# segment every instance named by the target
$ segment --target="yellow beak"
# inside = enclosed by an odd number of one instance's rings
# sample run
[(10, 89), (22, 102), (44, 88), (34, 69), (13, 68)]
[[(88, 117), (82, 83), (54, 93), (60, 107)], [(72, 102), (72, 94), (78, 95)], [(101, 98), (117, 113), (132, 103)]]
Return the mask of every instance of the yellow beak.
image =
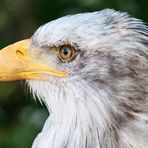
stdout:
[(29, 49), (31, 44), (31, 42), (29, 38), (28, 40), (24, 40), (11, 45), (4, 48), (5, 49), (0, 50), (0, 81), (8, 81), (21, 80), (28, 79), (41, 80), (45, 80), (45, 77), (43, 77), (43, 74), (51, 75), (59, 77), (65, 77), (69, 74), (68, 73), (57, 69), (42, 62), (38, 60), (36, 60), (32, 57)]

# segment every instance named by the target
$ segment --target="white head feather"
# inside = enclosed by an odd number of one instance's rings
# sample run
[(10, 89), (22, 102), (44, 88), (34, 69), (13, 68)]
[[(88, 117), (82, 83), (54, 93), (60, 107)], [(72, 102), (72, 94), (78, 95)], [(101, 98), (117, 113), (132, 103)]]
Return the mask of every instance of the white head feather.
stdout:
[[(80, 14), (63, 17), (54, 21), (48, 23), (38, 29), (32, 37), (32, 45), (40, 48), (39, 54), (38, 58), (42, 59), (48, 63), (50, 63), (56, 67), (69, 72), (70, 75), (66, 78), (60, 78), (45, 76), (50, 81), (39, 81), (29, 80), (28, 83), (31, 89), (35, 95), (46, 104), (50, 114), (41, 133), (37, 137), (33, 145), (33, 148), (113, 148), (144, 148), (148, 147), (148, 126), (145, 125), (148, 118), (148, 111), (147, 106), (148, 100), (148, 65), (148, 29), (140, 20), (130, 17), (125, 13), (121, 13), (108, 9), (97, 12)], [(60, 63), (56, 56), (54, 49), (65, 44), (71, 45), (81, 50), (81, 53), (74, 61), (66, 63)]]

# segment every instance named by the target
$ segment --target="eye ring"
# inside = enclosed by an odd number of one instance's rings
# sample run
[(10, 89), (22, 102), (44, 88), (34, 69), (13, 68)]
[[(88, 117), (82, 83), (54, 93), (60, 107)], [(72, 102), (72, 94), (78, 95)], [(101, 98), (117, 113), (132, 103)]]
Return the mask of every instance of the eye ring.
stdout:
[(66, 62), (71, 61), (75, 59), (77, 55), (77, 51), (72, 47), (67, 45), (62, 45), (64, 46), (59, 47), (58, 52), (58, 57), (61, 61)]

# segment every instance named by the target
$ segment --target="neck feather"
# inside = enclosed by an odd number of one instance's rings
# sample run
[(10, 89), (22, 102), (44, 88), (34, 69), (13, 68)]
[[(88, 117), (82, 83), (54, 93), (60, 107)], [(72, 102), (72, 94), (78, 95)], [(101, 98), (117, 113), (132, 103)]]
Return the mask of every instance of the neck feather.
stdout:
[[(50, 113), (50, 115), (46, 122), (42, 131), (38, 136), (35, 141), (33, 147), (38, 146), (37, 148), (44, 146), (44, 148), (50, 147), (55, 148), (61, 148), (65, 147), (70, 148), (76, 147), (77, 148), (81, 148), (85, 147), (92, 148), (97, 148), (104, 144), (108, 139), (108, 144), (111, 144), (112, 138), (117, 141), (118, 140), (118, 136), (116, 131), (116, 127), (112, 124), (115, 122), (111, 120), (110, 113), (108, 105), (107, 107), (108, 102), (106, 102), (108, 99), (108, 95), (102, 90), (97, 91), (93, 90), (88, 86), (84, 88), (80, 84), (78, 89), (77, 86), (73, 86), (70, 84), (65, 87), (59, 86), (53, 87), (49, 87), (49, 84), (46, 85), (43, 81), (44, 85), (40, 82), (40, 85), (37, 85), (31, 82), (31, 87), (38, 96), (40, 98), (44, 101)], [(39, 86), (45, 86), (44, 87)]]

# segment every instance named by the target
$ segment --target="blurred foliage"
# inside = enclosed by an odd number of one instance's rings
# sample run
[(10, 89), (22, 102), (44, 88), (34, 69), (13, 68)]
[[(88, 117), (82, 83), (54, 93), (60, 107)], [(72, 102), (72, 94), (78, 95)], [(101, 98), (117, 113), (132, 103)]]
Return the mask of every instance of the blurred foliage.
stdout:
[[(147, 7), (148, 5), (148, 1), (144, 0), (12, 0), (0, 0), (0, 48), (5, 46), (18, 40), (30, 37), (33, 33), (40, 25), (64, 15), (77, 13), (89, 11), (97, 11), (106, 8), (112, 8), (116, 10), (122, 11), (126, 11), (132, 15), (139, 18), (145, 20), (143, 21), (148, 22), (148, 16), (147, 18), (148, 11)], [(24, 91), (24, 87), (20, 83), (16, 82), (11, 82), (7, 83), (0, 83), (0, 148), (30, 148), (33, 140), (41, 129), (48, 115), (48, 113), (46, 109), (34, 101), (33, 100), (32, 96), (28, 94)]]

